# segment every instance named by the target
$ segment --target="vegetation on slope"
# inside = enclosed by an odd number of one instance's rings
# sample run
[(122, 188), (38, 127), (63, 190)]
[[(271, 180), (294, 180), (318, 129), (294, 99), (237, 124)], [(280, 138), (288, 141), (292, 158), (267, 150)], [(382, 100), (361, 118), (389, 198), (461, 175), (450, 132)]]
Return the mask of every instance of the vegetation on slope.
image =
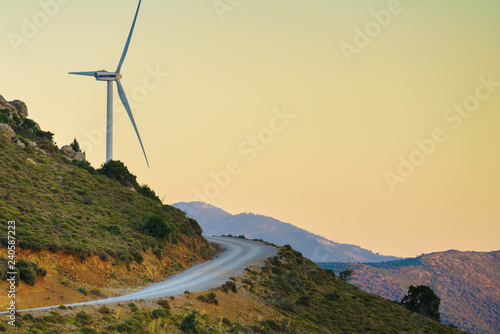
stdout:
[(329, 268), (337, 272), (350, 268), (355, 271), (351, 283), (370, 293), (374, 293), (388, 299), (401, 301), (409, 286), (427, 285), (432, 288), (441, 299), (440, 311), (442, 322), (451, 323), (462, 329), (475, 333), (496, 333), (500, 327), (500, 295), (500, 252), (461, 252), (452, 250), (424, 255), (415, 258), (381, 263), (358, 264), (350, 263), (320, 263), (321, 268)]
[[(208, 258), (211, 247), (201, 235), (202, 231), (197, 222), (186, 217), (182, 211), (167, 205), (162, 205), (152, 190), (146, 186), (139, 186), (134, 175), (130, 173), (121, 162), (111, 161), (96, 172), (86, 161), (78, 162), (66, 158), (53, 143), (52, 134), (41, 130), (35, 122), (27, 118), (19, 117), (19, 113), (4, 108), (0, 112), (0, 122), (6, 124), (16, 132), (13, 139), (0, 127), (0, 229), (7, 231), (7, 221), (16, 220), (16, 237), (17, 247), (25, 250), (38, 251), (45, 250), (56, 253), (63, 253), (76, 256), (82, 261), (95, 254), (105, 261), (112, 259), (126, 263), (136, 262), (140, 264), (144, 259), (144, 251), (153, 250), (159, 255), (166, 246), (182, 243), (191, 249), (197, 249), (202, 257)], [(135, 189), (127, 188), (116, 176), (125, 172)], [(5, 249), (8, 244), (6, 231), (0, 235), (0, 245)], [(106, 167), (122, 168), (118, 172)]]
[(184, 296), (151, 302), (139, 301), (130, 303), (79, 308), (70, 311), (64, 308), (35, 318), (22, 313), (22, 330), (38, 328), (42, 333), (195, 333), (203, 334), (214, 333), (302, 333), (306, 334), (319, 333), (323, 334), (334, 333), (463, 333), (457, 329), (412, 312), (400, 305), (362, 291), (338, 278), (329, 270), (324, 270), (289, 247), (284, 246), (276, 257), (268, 259), (263, 267), (246, 268), (246, 275), (227, 282), (221, 287), (207, 293), (193, 294), (187, 292)]

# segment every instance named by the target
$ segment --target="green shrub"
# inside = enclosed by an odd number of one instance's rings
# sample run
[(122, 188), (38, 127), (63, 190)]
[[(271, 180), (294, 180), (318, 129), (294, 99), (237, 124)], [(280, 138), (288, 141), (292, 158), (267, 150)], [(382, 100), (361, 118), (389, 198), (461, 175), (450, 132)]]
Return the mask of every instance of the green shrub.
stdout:
[(232, 291), (233, 293), (237, 293), (237, 290), (235, 282), (231, 281), (228, 281), (222, 285), (222, 291), (228, 293), (226, 292)]
[(122, 236), (123, 234), (123, 232), (120, 226), (115, 225), (111, 225), (106, 227), (106, 231), (107, 231), (111, 234), (118, 236)]
[(171, 308), (169, 304), (168, 300), (164, 299), (159, 299), (157, 302), (158, 305), (160, 306), (164, 309), (170, 310)]
[(156, 309), (152, 311), (152, 315), (155, 319), (166, 318), (167, 318), (168, 314), (168, 313), (165, 309), (161, 308), (162, 309)]
[(162, 253), (162, 249), (158, 248), (153, 250), (153, 254), (161, 261), (163, 256)]
[(87, 314), (83, 311), (80, 311), (76, 314), (75, 319), (75, 320), (81, 324), (83, 326), (89, 325), (91, 322), (91, 316)]
[(93, 289), (89, 292), (92, 294), (96, 296), (100, 297), (102, 296), (102, 292), (100, 290), (96, 289)]
[(128, 305), (131, 309), (133, 312), (137, 312), (139, 309), (136, 304), (131, 302), (131, 303), (128, 304)]
[(229, 326), (228, 327), (232, 325), (231, 321), (226, 317), (225, 316), (222, 318), (222, 322), (225, 326)]
[(200, 329), (201, 325), (199, 323), (204, 322), (200, 315), (198, 311), (193, 311), (188, 315), (184, 318), (179, 327), (179, 329), (186, 333), (193, 334), (195, 334), (202, 333)]
[(206, 303), (210, 304), (214, 303), (212, 304), (218, 305), (218, 301), (216, 298), (216, 294), (212, 292), (209, 293), (205, 295), (200, 295), (196, 298), (199, 300)]
[(109, 314), (111, 313), (111, 309), (108, 307), (104, 305), (102, 306), (98, 309), (98, 311), (99, 313), (104, 314)]
[(88, 294), (88, 293), (85, 287), (80, 287), (76, 289), (77, 291), (85, 295), (86, 297)]
[(45, 269), (38, 267), (35, 263), (27, 261), (21, 259), (16, 262), (16, 266), (19, 270), (20, 278), (22, 281), (31, 286), (35, 285), (36, 278), (39, 276), (45, 276), (47, 273)]
[(150, 216), (147, 221), (144, 225), (142, 229), (146, 233), (156, 238), (161, 239), (165, 238), (169, 234), (173, 233), (174, 229), (166, 222), (162, 216), (156, 214)]

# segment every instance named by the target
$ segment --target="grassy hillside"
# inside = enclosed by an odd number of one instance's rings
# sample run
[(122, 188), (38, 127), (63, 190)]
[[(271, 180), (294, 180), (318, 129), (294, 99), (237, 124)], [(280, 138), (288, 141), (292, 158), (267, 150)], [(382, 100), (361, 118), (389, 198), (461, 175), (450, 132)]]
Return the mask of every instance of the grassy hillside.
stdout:
[[(187, 218), (182, 211), (142, 195), (119, 182), (104, 175), (88, 172), (93, 170), (87, 163), (78, 163), (88, 169), (80, 168), (62, 154), (52, 141), (52, 134), (41, 130), (35, 122), (7, 108), (0, 109), (0, 123), (6, 124), (15, 132), (15, 136), (0, 127), (0, 231), (0, 257), (6, 257), (7, 235), (7, 221), (16, 220), (16, 236), (18, 256), (28, 257), (40, 265), (46, 258), (32, 256), (33, 252), (52, 256), (54, 261), (63, 260), (60, 255), (71, 256), (81, 263), (88, 263), (88, 259), (98, 257), (99, 261), (135, 267), (152, 255), (162, 261), (162, 265), (169, 265), (179, 269), (179, 265), (208, 258), (213, 247), (201, 236), (201, 229), (195, 220)], [(4, 262), (0, 262), (0, 277), (4, 279), (5, 271)], [(163, 226), (165, 230), (161, 236), (154, 230), (158, 226)], [(182, 251), (174, 256), (172, 252), (177, 249)], [(164, 259), (169, 255), (174, 258)]]
[(337, 272), (349, 268), (354, 270), (354, 275), (351, 282), (365, 291), (370, 292), (391, 300), (400, 300), (407, 291), (409, 286), (422, 284), (430, 286), (442, 300), (440, 308), (442, 321), (453, 324), (462, 329), (475, 333), (497, 333), (500, 325), (500, 252), (470, 252), (448, 251), (419, 256), (415, 258), (381, 263), (359, 264), (331, 263), (319, 263), (322, 268), (330, 268)]
[(356, 333), (463, 333), (457, 329), (411, 312), (399, 305), (365, 292), (335, 277), (331, 271), (324, 270), (289, 247), (281, 247), (277, 256), (268, 260), (264, 265), (246, 269), (246, 275), (236, 278), (209, 292), (194, 294), (187, 293), (179, 297), (149, 301), (80, 308), (69, 310), (62, 307), (58, 310), (39, 312), (34, 316), (23, 313), (23, 325), (19, 332), (32, 328), (39, 328), (44, 333), (194, 333), (202, 334), (214, 333), (301, 333), (305, 334)]

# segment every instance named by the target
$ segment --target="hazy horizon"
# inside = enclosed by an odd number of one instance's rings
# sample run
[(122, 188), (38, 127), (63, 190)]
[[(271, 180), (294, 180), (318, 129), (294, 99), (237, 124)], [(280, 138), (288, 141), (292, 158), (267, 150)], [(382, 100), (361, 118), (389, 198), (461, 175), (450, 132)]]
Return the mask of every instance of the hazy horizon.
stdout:
[[(199, 2), (144, 0), (122, 73), (123, 81), (151, 167), (147, 168), (139, 143), (115, 92), (114, 159), (123, 161), (140, 182), (149, 185), (165, 203), (204, 201), (231, 213), (252, 212), (276, 218), (336, 242), (354, 244), (378, 253), (406, 257), (450, 249), (484, 251), (500, 250), (500, 151), (500, 113), (500, 2), (492, 0), (432, 1), (297, 1), (215, 1)], [(59, 148), (77, 138), (95, 168), (105, 160), (105, 132), (101, 129), (106, 115), (106, 85), (90, 77), (69, 76), (68, 71), (116, 70), (138, 0), (104, 1), (34, 0), (0, 3), (0, 9), (5, 15), (1, 29), (0, 94), (8, 100), (20, 99), (28, 105), (29, 117), (54, 134)]]

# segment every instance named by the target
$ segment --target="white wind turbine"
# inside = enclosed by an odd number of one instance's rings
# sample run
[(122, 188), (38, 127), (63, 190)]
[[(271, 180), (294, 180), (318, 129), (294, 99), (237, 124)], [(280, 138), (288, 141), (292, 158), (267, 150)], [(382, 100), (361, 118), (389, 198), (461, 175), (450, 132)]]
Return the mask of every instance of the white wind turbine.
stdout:
[(106, 155), (106, 163), (113, 158), (113, 81), (116, 81), (119, 96), (131, 121), (136, 133), (147, 163), (149, 168), (149, 165), (145, 150), (138, 130), (128, 101), (124, 90), (120, 80), (122, 77), (120, 71), (128, 50), (142, 0), (140, 0), (136, 11), (132, 26), (117, 68), (115, 72), (110, 72), (103, 70), (88, 72), (69, 72), (69, 74), (89, 76), (93, 76), (98, 81), (107, 81), (107, 112)]

